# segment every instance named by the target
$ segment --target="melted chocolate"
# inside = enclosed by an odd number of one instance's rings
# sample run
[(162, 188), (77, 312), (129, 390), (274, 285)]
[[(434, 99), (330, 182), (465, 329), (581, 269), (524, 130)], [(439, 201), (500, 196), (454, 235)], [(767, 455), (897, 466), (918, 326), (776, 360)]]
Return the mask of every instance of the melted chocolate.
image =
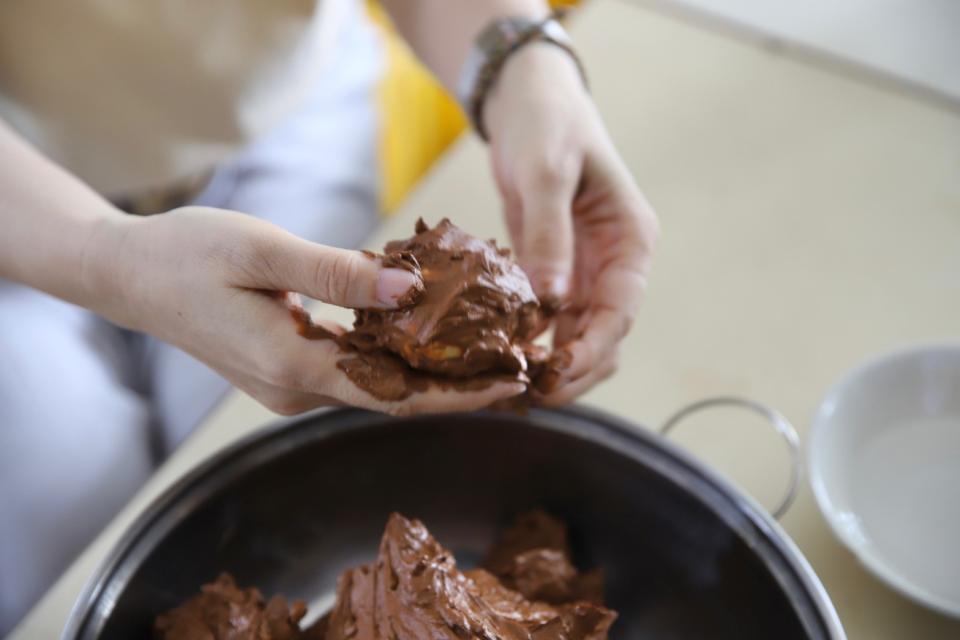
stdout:
[[(353, 330), (339, 336), (312, 323), (304, 309), (291, 307), (300, 334), (310, 339), (334, 339), (346, 355), (337, 364), (356, 385), (382, 401), (400, 401), (435, 384), (460, 390), (480, 390), (497, 381), (526, 382), (544, 394), (552, 388), (569, 359), (563, 350), (550, 357), (545, 349), (530, 342), (544, 329), (547, 317), (532, 290), (528, 278), (510, 256), (510, 250), (497, 247), (495, 241), (476, 239), (445, 219), (432, 229), (419, 219), (414, 237), (386, 244), (384, 257), (364, 252), (387, 267), (404, 268), (418, 275), (423, 287), (415, 287), (402, 298), (396, 310), (365, 309), (356, 311)], [(526, 400), (508, 406), (523, 406)]]
[(599, 570), (580, 574), (572, 564), (566, 526), (562, 522), (539, 509), (519, 516), (513, 526), (506, 530), (498, 541), (488, 552), (482, 564), (507, 587), (517, 591), (528, 599), (556, 603), (562, 603), (579, 600), (603, 604), (603, 575)]
[(307, 611), (303, 601), (295, 601), (290, 607), (282, 596), (275, 596), (266, 602), (256, 588), (239, 589), (230, 574), (222, 574), (216, 581), (201, 587), (201, 593), (178, 607), (157, 617), (154, 626), (154, 637), (161, 640), (296, 640), (302, 637), (298, 624)]
[(506, 587), (491, 573), (484, 569), (460, 572), (451, 553), (439, 544), (419, 521), (393, 514), (388, 522), (376, 562), (346, 571), (339, 580), (336, 603), (327, 623), (326, 640), (411, 640), (428, 638), (436, 640), (461, 640), (465, 638), (511, 640), (604, 640), (616, 614), (597, 604), (584, 601), (569, 601), (553, 604), (528, 599), (522, 594)]
[(538, 301), (525, 274), (511, 258), (509, 250), (497, 247), (494, 241), (483, 241), (471, 236), (445, 219), (431, 230), (421, 219), (417, 224), (415, 236), (407, 240), (390, 242), (385, 248), (388, 259), (416, 261), (425, 289), (416, 304), (391, 310), (361, 310), (357, 312), (354, 329), (348, 336), (349, 342), (360, 351), (366, 352), (384, 349), (401, 357), (411, 368), (453, 378), (466, 378), (489, 372), (518, 374), (527, 372), (527, 363), (523, 348), (539, 331), (542, 324)]
[(353, 347), (348, 338), (348, 334), (337, 334), (313, 322), (309, 314), (301, 305), (297, 295), (281, 292), (277, 296), (286, 305), (296, 326), (298, 334), (312, 340), (330, 340), (337, 343), (344, 355), (337, 363), (337, 368), (341, 370), (358, 386), (377, 398), (386, 401), (398, 401), (409, 397), (412, 393), (426, 391), (431, 385), (463, 391), (482, 390), (499, 381), (514, 382), (519, 378), (510, 375), (488, 374), (465, 379), (452, 379), (435, 376), (415, 370), (398, 357), (384, 350), (359, 351)]
[(483, 567), (463, 572), (457, 568), (453, 555), (432, 537), (422, 523), (394, 513), (389, 518), (376, 561), (345, 571), (338, 581), (334, 608), (303, 632), (296, 627), (307, 611), (300, 601), (288, 608), (284, 599), (276, 596), (266, 604), (257, 589), (238, 590), (229, 574), (221, 575), (216, 582), (202, 587), (202, 593), (179, 607), (156, 618), (155, 637), (166, 640), (479, 640), (605, 640), (617, 614), (602, 606), (601, 573), (578, 574), (571, 563), (565, 525), (540, 511), (521, 516), (488, 553)]

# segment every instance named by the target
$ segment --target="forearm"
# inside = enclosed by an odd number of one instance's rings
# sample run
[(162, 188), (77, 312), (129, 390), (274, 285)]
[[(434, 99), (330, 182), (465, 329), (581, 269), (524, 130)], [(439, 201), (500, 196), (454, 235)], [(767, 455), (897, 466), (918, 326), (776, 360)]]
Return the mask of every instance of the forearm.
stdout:
[(486, 25), (495, 19), (503, 17), (528, 17), (536, 19), (545, 17), (550, 10), (546, 0), (383, 0), (384, 5), (392, 16), (399, 30), (420, 58), (433, 72), (449, 90), (454, 91), (460, 71), (475, 38)]
[(0, 120), (0, 251), (0, 276), (44, 291), (65, 300), (88, 307), (93, 305), (98, 294), (95, 285), (98, 277), (93, 266), (101, 262), (102, 256), (96, 255), (92, 243), (103, 223), (122, 214), (105, 200), (75, 177), (40, 154)]

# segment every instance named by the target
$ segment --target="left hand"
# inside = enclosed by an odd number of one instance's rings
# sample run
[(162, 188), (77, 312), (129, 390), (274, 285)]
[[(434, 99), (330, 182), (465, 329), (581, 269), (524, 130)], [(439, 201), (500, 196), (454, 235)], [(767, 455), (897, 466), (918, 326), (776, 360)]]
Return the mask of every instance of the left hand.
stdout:
[(631, 326), (645, 290), (651, 254), (659, 234), (658, 220), (617, 152), (580, 77), (575, 64), (564, 51), (546, 42), (524, 46), (508, 60), (484, 106), (484, 122), (489, 135), (494, 175), (504, 201), (506, 220), (519, 260), (541, 300), (567, 303), (557, 318), (553, 347), (570, 351), (571, 358), (553, 388), (537, 400), (547, 406), (564, 405), (616, 371), (622, 341)]

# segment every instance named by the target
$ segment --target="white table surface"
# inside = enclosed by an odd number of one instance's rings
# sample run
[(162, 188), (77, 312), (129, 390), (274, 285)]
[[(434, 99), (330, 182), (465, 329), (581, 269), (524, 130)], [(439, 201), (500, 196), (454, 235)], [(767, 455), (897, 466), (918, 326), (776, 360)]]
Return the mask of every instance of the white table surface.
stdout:
[(851, 71), (873, 76), (876, 80), (890, 82), (903, 88), (960, 106), (960, 3), (950, 0), (808, 0), (800, 2), (761, 0), (631, 0), (667, 11), (683, 12), (689, 17), (714, 26), (765, 39), (772, 45), (797, 55), (819, 58), (824, 63), (845, 66)]
[[(825, 390), (848, 368), (878, 352), (918, 342), (956, 338), (960, 329), (960, 115), (833, 74), (622, 1), (594, 0), (577, 18), (572, 28), (592, 76), (592, 89), (624, 156), (662, 218), (663, 231), (648, 298), (627, 346), (620, 373), (583, 399), (641, 424), (656, 425), (685, 402), (720, 394), (740, 394), (773, 404), (794, 421), (802, 435)], [(936, 615), (900, 597), (873, 578), (831, 535), (806, 486), (783, 524), (825, 583), (852, 640), (960, 638), (960, 621)], [(272, 416), (244, 395), (234, 394), (199, 428), (80, 557), (14, 632), (13, 640), (56, 638), (84, 582), (130, 521), (161, 491), (204, 457), (271, 420)], [(418, 214), (433, 222), (445, 214), (476, 235), (506, 237), (482, 146), (466, 138), (440, 163), (399, 214), (382, 227), (369, 246), (409, 235)], [(691, 423), (677, 439), (728, 473), (767, 505), (775, 501), (787, 477), (782, 444), (754, 420), (722, 412)]]

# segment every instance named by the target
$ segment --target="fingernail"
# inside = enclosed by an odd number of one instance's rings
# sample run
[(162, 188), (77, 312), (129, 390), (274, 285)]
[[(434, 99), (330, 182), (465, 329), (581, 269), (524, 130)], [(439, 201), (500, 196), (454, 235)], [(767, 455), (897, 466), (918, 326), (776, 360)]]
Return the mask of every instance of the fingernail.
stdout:
[(538, 277), (536, 281), (536, 287), (541, 304), (544, 308), (555, 311), (560, 309), (565, 298), (568, 292), (568, 283), (566, 278), (556, 274), (545, 274)]
[(511, 385), (510, 390), (511, 397), (519, 395), (525, 393), (528, 389), (528, 385), (524, 383), (515, 383)]
[(377, 300), (387, 308), (396, 308), (413, 303), (423, 290), (422, 280), (415, 274), (404, 269), (386, 268), (380, 270), (377, 277), (376, 292)]

